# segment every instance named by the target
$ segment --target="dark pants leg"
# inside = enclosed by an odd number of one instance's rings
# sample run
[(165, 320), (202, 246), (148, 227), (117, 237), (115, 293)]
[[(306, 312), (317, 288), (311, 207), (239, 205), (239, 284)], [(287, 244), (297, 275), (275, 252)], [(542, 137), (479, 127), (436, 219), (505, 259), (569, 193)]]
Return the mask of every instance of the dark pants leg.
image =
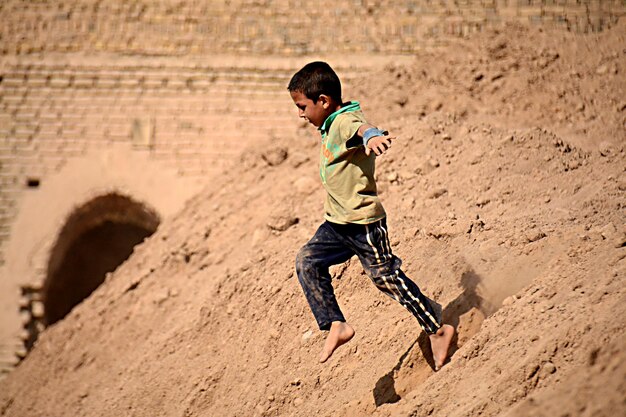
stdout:
[(318, 229), (313, 237), (299, 252), (296, 259), (296, 272), (306, 298), (320, 329), (328, 330), (333, 321), (346, 321), (338, 305), (331, 282), (331, 277), (329, 271), (330, 266), (345, 262), (353, 256), (354, 252), (347, 246), (333, 228), (329, 222), (325, 222)]
[(439, 305), (425, 296), (414, 282), (405, 275), (401, 268), (401, 260), (392, 253), (387, 231), (386, 218), (377, 222), (363, 226), (364, 233), (347, 234), (352, 247), (356, 248), (356, 252), (364, 268), (378, 289), (400, 303), (404, 307), (413, 314), (424, 331), (429, 334), (434, 334), (441, 326), (441, 310)]

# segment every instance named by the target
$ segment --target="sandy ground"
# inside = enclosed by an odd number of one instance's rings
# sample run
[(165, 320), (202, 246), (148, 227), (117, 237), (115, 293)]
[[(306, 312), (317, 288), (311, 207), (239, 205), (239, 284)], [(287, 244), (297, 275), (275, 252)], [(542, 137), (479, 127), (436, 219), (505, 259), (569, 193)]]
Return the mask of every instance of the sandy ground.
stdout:
[(45, 332), (28, 358), (0, 384), (0, 415), (7, 416), (442, 416), (613, 416), (626, 414), (625, 291), (626, 263), (626, 27), (623, 23), (607, 33), (584, 36), (513, 26), (417, 56), (411, 65), (392, 65), (347, 87), (348, 99), (360, 99), (371, 120), (400, 136), (389, 152), (378, 160), (378, 178), (382, 201), (387, 209), (393, 249), (404, 261), (405, 270), (426, 293), (443, 303), (445, 319), (459, 328), (451, 362), (435, 374), (424, 337), (411, 314), (376, 290), (355, 260), (333, 269), (339, 301), (357, 336), (324, 365), (316, 362), (325, 335), (318, 331), (294, 275), (294, 256), (321, 223), (323, 194), (317, 175), (317, 139), (312, 128), (303, 125), (294, 135), (255, 145), (232, 164), (231, 175), (215, 178), (171, 221), (163, 224), (90, 298)]

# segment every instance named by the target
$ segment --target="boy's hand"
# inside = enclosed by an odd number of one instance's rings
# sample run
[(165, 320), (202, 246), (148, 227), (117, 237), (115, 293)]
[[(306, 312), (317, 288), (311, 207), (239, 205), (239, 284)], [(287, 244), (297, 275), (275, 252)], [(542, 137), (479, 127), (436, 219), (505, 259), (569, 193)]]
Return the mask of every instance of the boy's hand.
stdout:
[(365, 147), (365, 152), (368, 156), (372, 151), (378, 156), (382, 155), (391, 145), (391, 141), (397, 138), (390, 136), (377, 136), (370, 139)]

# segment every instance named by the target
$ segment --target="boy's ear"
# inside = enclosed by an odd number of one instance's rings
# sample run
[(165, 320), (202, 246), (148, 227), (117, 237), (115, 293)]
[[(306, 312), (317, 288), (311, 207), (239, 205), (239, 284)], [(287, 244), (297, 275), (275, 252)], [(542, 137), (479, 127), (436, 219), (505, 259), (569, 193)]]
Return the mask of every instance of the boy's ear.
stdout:
[(328, 96), (324, 94), (320, 94), (318, 101), (321, 101), (322, 105), (324, 109), (328, 109), (330, 107), (331, 103), (331, 98)]

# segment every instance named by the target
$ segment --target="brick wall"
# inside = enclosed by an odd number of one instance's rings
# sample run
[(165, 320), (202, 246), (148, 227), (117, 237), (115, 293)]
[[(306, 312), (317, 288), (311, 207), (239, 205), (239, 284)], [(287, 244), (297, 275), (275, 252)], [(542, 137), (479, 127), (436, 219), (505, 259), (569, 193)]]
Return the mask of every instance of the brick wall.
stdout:
[(342, 1), (268, 0), (192, 1), (155, 0), (111, 1), (70, 0), (62, 2), (51, 0), (4, 0), (0, 5), (3, 23), (0, 27), (0, 54), (28, 54), (42, 52), (102, 51), (149, 55), (178, 55), (220, 53), (240, 53), (290, 55), (333, 52), (354, 53), (365, 52), (408, 53), (428, 43), (442, 42), (448, 34), (467, 34), (480, 29), (485, 25), (514, 20), (561, 27), (584, 32), (598, 30), (609, 26), (626, 12), (624, 0), (360, 0)]

